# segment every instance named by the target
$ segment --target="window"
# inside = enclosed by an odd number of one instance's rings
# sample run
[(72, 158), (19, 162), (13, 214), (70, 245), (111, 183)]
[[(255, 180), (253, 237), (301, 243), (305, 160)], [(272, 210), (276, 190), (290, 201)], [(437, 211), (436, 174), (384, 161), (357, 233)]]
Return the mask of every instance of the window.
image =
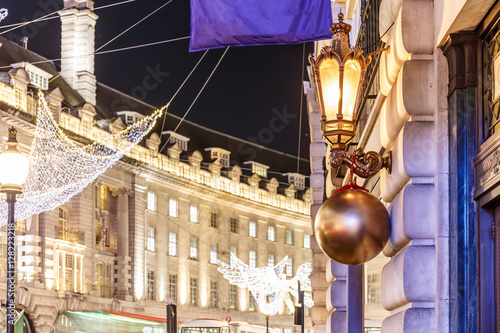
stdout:
[[(111, 265), (103, 263), (104, 262), (100, 262), (96, 265), (97, 271), (97, 289), (100, 293), (101, 298), (102, 297), (110, 298), (114, 296), (113, 295), (111, 285)], [(79, 265), (77, 259), (77, 270)]]
[(176, 302), (177, 300), (176, 295), (177, 297), (177, 291), (176, 287), (177, 283), (177, 275), (173, 274), (170, 274), (169, 277), (169, 298), (173, 301), (171, 302)]
[(289, 183), (294, 185), (298, 190), (304, 190), (305, 188), (305, 176), (300, 174), (293, 173), (289, 173), (291, 174), (288, 174), (288, 181)]
[(254, 222), (250, 222), (249, 225), (249, 236), (252, 237), (256, 237), (256, 223)]
[(374, 273), (372, 274), (368, 274), (367, 279), (367, 303), (379, 303), (381, 302), (380, 297), (380, 273)]
[(293, 259), (291, 258), (287, 258), (286, 267), (286, 276), (288, 277), (292, 277), (293, 275)]
[(226, 150), (219, 148), (207, 148), (204, 150), (210, 151), (212, 160), (213, 159), (219, 159), (220, 164), (224, 167), (228, 168), (230, 165), (230, 152)]
[(150, 270), (147, 270), (147, 299), (150, 300), (154, 300), (155, 298), (155, 278), (154, 271)]
[(210, 284), (210, 305), (212, 308), (216, 308), (217, 306), (217, 282), (215, 281), (211, 281)]
[(58, 239), (66, 240), (66, 234), (68, 231), (67, 222), (67, 209), (59, 207), (59, 211), (58, 230)]
[(178, 218), (178, 201), (173, 199), (170, 199), (169, 202), (169, 214), (171, 217)]
[(169, 255), (172, 256), (177, 256), (177, 237), (175, 233), (169, 233)]
[(16, 229), (15, 227), (16, 232), (20, 232), (22, 233), (26, 232), (26, 220), (17, 220), (16, 223)]
[(303, 247), (306, 248), (310, 248), (310, 235), (306, 234), (304, 234)]
[(147, 205), (147, 209), (151, 211), (156, 211), (157, 209), (157, 201), (156, 194), (152, 192), (148, 192), (148, 198)]
[(196, 260), (197, 260), (197, 239), (195, 238), (190, 238), (190, 248), (189, 259)]
[(275, 241), (275, 228), (273, 226), (269, 226), (268, 229), (268, 238), (266, 238), (270, 241)]
[(230, 288), (230, 309), (236, 309), (237, 305), (237, 286), (235, 285), (231, 285)]
[(210, 248), (210, 263), (215, 264), (217, 264), (218, 259), (217, 258), (217, 244), (215, 243), (211, 243)]
[(249, 251), (249, 267), (254, 268), (256, 268), (256, 252), (254, 251)]
[(237, 233), (237, 222), (236, 218), (231, 218), (230, 221), (230, 231), (233, 233)]
[(289, 245), (293, 245), (293, 232), (289, 230), (286, 230), (286, 236), (285, 243)]
[(57, 274), (56, 289), (74, 292), (83, 292), (82, 277), (82, 256), (72, 254), (61, 251), (57, 251), (57, 265), (56, 270)]
[(213, 228), (217, 228), (218, 226), (218, 218), (217, 213), (213, 212), (211, 212), (210, 226)]
[(191, 305), (197, 305), (197, 279), (195, 278), (191, 278), (190, 281), (190, 301)]
[(255, 300), (251, 292), (249, 292), (249, 311), (253, 312), (256, 311), (255, 302)]
[(150, 251), (155, 251), (155, 228), (151, 227), (148, 227), (147, 232), (147, 250)]
[(233, 256), (236, 257), (237, 257), (237, 249), (235, 247), (231, 247), (230, 250), (231, 255), (230, 258), (230, 264), (231, 266), (234, 265), (234, 261)]
[(255, 173), (260, 176), (266, 178), (267, 176), (267, 171), (268, 167), (266, 166), (260, 165), (253, 163), (252, 166), (252, 173)]
[(198, 207), (196, 206), (190, 206), (190, 222), (197, 223), (199, 222), (198, 216), (199, 217)]
[(270, 267), (274, 267), (275, 263), (275, 256), (272, 254), (268, 254), (268, 266)]

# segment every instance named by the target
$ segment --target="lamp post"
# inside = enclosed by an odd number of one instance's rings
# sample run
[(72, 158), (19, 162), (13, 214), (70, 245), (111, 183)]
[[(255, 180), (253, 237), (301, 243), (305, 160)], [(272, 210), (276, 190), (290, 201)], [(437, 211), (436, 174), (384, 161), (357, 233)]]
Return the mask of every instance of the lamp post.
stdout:
[(8, 134), (7, 148), (4, 152), (0, 154), (0, 192), (6, 193), (8, 208), (7, 248), (7, 288), (6, 311), (6, 317), (7, 333), (14, 333), (14, 329), (16, 322), (15, 299), (16, 287), (15, 256), (15, 229), (16, 225), (14, 208), (16, 200), (16, 195), (22, 193), (22, 185), (25, 181), (28, 174), (29, 166), (27, 157), (20, 154), (17, 148), (17, 131), (14, 127), (8, 129)]
[(329, 160), (332, 167), (338, 167), (344, 164), (352, 165), (353, 172), (364, 178), (369, 178), (375, 175), (383, 167), (390, 169), (391, 165), (391, 156), (383, 157), (375, 152), (369, 152), (365, 154), (361, 148), (356, 149), (353, 154), (345, 151), (345, 145), (355, 136), (356, 124), (360, 103), (361, 94), (367, 68), (371, 61), (371, 56), (387, 49), (379, 50), (365, 58), (362, 50), (358, 47), (350, 48), (349, 41), (349, 33), (352, 27), (343, 21), (343, 13), (338, 13), (339, 22), (332, 24), (330, 29), (333, 35), (331, 46), (327, 46), (322, 49), (316, 60), (310, 55), (309, 60), (312, 66), (316, 92), (321, 115), (322, 135), (331, 144), (331, 152)]

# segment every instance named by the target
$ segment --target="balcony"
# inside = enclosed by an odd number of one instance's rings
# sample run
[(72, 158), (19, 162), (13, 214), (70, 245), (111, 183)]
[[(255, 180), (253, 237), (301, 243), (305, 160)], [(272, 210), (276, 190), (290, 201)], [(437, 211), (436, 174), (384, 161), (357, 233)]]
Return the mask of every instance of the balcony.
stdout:
[(59, 226), (54, 227), (56, 228), (57, 239), (63, 240), (68, 242), (75, 243), (83, 245), (84, 243), (84, 232), (65, 227)]

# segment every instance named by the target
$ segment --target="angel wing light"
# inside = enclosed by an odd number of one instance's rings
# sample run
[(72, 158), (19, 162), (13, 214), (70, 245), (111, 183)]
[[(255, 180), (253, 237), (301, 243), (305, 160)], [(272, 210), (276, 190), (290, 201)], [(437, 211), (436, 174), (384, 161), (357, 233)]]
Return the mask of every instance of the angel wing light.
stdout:
[[(37, 115), (37, 124), (29, 158), (29, 173), (23, 188), (23, 192), (19, 197), (15, 207), (16, 220), (24, 219), (32, 215), (51, 210), (65, 203), (72, 197), (80, 192), (122, 157), (133, 146), (142, 140), (147, 133), (152, 129), (156, 121), (162, 114), (166, 106), (141, 120), (131, 125), (122, 131), (112, 135), (110, 142), (102, 143), (96, 142), (83, 146), (79, 146), (66, 136), (52, 117), (52, 112), (45, 99), (43, 93), (39, 91), (39, 103)], [(5, 200), (5, 194), (0, 194), (0, 227), (7, 222), (7, 204)]]
[(254, 298), (259, 305), (260, 311), (267, 315), (274, 315), (281, 310), (284, 302), (292, 312), (294, 309), (290, 294), (297, 298), (298, 281), (301, 285), (301, 290), (304, 290), (304, 302), (307, 307), (312, 307), (314, 303), (311, 297), (311, 286), (309, 276), (311, 273), (311, 264), (307, 262), (303, 264), (298, 268), (296, 276), (288, 281), (283, 271), (288, 257), (286, 257), (274, 267), (265, 267), (253, 268), (247, 265), (233, 254), (231, 253), (230, 265), (219, 261), (218, 263), (220, 267), (218, 269), (229, 282), (242, 288), (248, 288)]

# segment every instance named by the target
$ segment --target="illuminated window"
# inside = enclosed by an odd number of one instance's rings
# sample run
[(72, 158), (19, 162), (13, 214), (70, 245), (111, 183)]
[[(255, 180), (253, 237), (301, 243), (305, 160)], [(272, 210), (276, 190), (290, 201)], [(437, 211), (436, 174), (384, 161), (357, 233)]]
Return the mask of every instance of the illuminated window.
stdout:
[(61, 251), (57, 251), (57, 255), (56, 267), (55, 271), (57, 272), (56, 289), (61, 290), (75, 292), (82, 292), (83, 287), (81, 282), (82, 280), (82, 256), (72, 254)]
[(199, 222), (198, 216), (199, 217), (198, 207), (194, 206), (190, 206), (190, 222), (197, 223)]
[(288, 277), (292, 277), (293, 275), (293, 259), (289, 257), (286, 262), (286, 276)]
[(265, 178), (267, 177), (267, 168), (263, 166), (255, 164), (252, 164), (252, 173), (255, 173)]
[(148, 198), (147, 205), (147, 209), (151, 211), (156, 211), (157, 209), (157, 201), (156, 194), (152, 192), (148, 192)]
[(368, 274), (367, 279), (367, 303), (379, 303), (381, 302), (380, 297), (380, 273), (374, 273), (372, 274)]
[(148, 227), (147, 232), (147, 250), (151, 251), (155, 251), (155, 228), (151, 227)]
[(195, 238), (190, 238), (190, 246), (189, 259), (193, 260), (197, 260), (197, 247), (198, 249), (197, 243), (197, 239)]
[(150, 270), (147, 270), (147, 299), (150, 300), (154, 300), (155, 298), (155, 276), (154, 271)]
[(252, 237), (256, 237), (256, 223), (254, 222), (249, 222), (249, 236)]
[(169, 233), (169, 255), (172, 256), (177, 256), (177, 235), (174, 233)]
[(103, 210), (107, 210), (107, 200), (108, 190), (106, 186), (102, 185), (101, 185), (99, 189), (99, 208)]
[(273, 267), (275, 264), (275, 256), (272, 254), (268, 254), (268, 265), (269, 267)]
[(237, 257), (237, 249), (235, 247), (231, 247), (230, 250), (231, 255), (230, 258), (230, 265), (234, 265), (234, 261), (233, 256), (236, 257)]
[(26, 232), (26, 220), (19, 220), (17, 221), (16, 222), (16, 227), (15, 231), (23, 233)]
[(255, 302), (255, 300), (251, 292), (249, 292), (249, 311), (253, 312), (256, 311)]
[(195, 278), (191, 278), (190, 281), (190, 301), (191, 305), (197, 305), (197, 279)]
[(211, 212), (210, 226), (213, 228), (217, 228), (218, 226), (218, 217), (217, 213), (213, 212)]
[(217, 258), (217, 244), (215, 243), (211, 243), (210, 248), (210, 263), (215, 264), (217, 264), (218, 259)]
[(256, 252), (254, 251), (249, 251), (249, 267), (254, 268), (256, 267)]
[(59, 207), (59, 211), (58, 228), (58, 239), (66, 240), (66, 234), (68, 231), (68, 223), (67, 218), (68, 212), (67, 208), (65, 208)]
[(268, 229), (268, 238), (266, 238), (270, 241), (275, 241), (275, 228), (273, 226), (269, 226)]
[(304, 238), (303, 245), (304, 248), (310, 248), (310, 235), (306, 234), (304, 234)]
[(217, 282), (215, 281), (211, 281), (210, 284), (210, 305), (212, 308), (216, 308), (217, 306), (217, 286)]
[(178, 201), (173, 199), (170, 199), (169, 202), (169, 214), (171, 217), (178, 218)]
[(171, 302), (176, 302), (177, 300), (177, 275), (173, 274), (170, 274), (169, 277), (169, 298), (173, 301)]
[(286, 236), (285, 243), (289, 245), (293, 245), (293, 232), (289, 230), (286, 230)]
[(235, 285), (231, 285), (230, 288), (230, 309), (236, 309), (237, 305), (237, 286)]
[(237, 219), (235, 218), (231, 218), (230, 221), (230, 231), (233, 233), (237, 233)]

